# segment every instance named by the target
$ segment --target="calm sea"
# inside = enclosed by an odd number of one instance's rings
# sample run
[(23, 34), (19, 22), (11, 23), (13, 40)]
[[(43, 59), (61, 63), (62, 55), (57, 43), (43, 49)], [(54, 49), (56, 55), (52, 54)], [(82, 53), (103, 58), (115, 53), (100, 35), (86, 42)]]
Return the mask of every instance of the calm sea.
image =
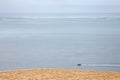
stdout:
[[(25, 68), (76, 68), (83, 69), (98, 70), (119, 71), (120, 71), (120, 16), (114, 14), (114, 17), (112, 14), (96, 15), (91, 14), (86, 16), (86, 14), (82, 14), (68, 15), (66, 16), (62, 14), (61, 16), (54, 16), (54, 14), (50, 16), (46, 16), (47, 14), (46, 15), (38, 16), (25, 15), (25, 16), (3, 15), (0, 16), (0, 70), (18, 69)], [(77, 64), (81, 64), (81, 66), (77, 66)]]

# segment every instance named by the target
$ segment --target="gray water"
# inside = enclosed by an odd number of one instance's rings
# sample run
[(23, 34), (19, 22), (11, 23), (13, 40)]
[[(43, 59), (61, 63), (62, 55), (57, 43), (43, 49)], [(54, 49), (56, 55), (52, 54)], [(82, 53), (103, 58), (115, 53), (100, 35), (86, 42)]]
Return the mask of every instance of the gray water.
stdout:
[[(95, 18), (97, 17), (71, 18), (23, 18), (15, 17), (17, 18), (11, 17), (0, 17), (0, 70), (16, 69), (27, 68), (77, 68), (81, 69), (98, 70), (119, 71), (120, 71), (120, 18), (114, 17), (108, 17), (110, 18), (103, 17)], [(81, 66), (77, 66), (77, 64), (82, 64)]]

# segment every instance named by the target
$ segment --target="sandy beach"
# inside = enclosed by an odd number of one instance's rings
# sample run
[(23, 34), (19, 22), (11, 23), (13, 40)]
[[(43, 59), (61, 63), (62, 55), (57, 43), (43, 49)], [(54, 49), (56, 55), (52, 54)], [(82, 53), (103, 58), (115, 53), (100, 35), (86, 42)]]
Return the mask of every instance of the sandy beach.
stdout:
[(0, 71), (0, 80), (120, 80), (120, 72), (114, 72), (98, 71), (87, 70), (73, 69), (65, 69), (49, 68), (41, 68), (39, 69), (26, 69), (16, 70)]

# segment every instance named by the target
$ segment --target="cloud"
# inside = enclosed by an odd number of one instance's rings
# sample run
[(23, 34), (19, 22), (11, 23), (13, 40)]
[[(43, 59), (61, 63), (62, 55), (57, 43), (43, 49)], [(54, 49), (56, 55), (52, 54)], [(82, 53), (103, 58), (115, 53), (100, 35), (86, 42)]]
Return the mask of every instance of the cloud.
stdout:
[(108, 12), (106, 11), (111, 12), (120, 12), (120, 9), (117, 7), (120, 7), (120, 0), (0, 0), (0, 13), (10, 13), (8, 12), (15, 13), (39, 13), (43, 12), (41, 13), (48, 12), (77, 12), (75, 13), (80, 12)]

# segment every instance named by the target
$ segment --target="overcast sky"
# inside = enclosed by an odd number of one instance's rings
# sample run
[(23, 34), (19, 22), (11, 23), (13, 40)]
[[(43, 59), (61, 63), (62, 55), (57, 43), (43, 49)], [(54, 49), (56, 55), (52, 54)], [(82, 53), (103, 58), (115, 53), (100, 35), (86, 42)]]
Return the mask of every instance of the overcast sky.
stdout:
[(89, 14), (89, 12), (102, 13), (110, 13), (108, 12), (119, 13), (120, 11), (120, 0), (0, 0), (0, 13), (84, 13), (88, 12)]

